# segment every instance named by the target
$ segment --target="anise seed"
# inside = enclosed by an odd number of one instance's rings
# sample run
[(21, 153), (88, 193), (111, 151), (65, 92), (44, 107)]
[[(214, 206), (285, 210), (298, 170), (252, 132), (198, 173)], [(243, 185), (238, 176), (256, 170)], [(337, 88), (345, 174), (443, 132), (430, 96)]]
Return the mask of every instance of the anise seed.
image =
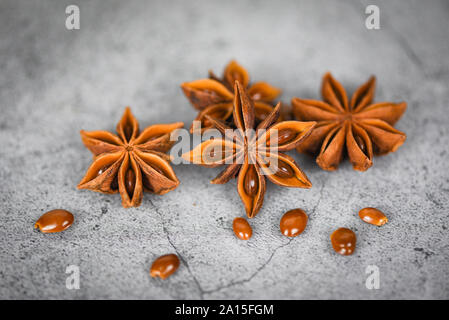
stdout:
[[(296, 133), (294, 130), (290, 129), (286, 128), (288, 129), (282, 129), (278, 131), (278, 138), (277, 143), (278, 145), (282, 145), (292, 140), (296, 137)], [(267, 146), (270, 146), (270, 142), (269, 143), (268, 141)]]
[(308, 216), (303, 210), (298, 208), (299, 209), (294, 209), (287, 212), (282, 216), (280, 223), (280, 229), (282, 234), (288, 237), (295, 237), (303, 232), (306, 227), (308, 220)]
[(154, 170), (158, 172), (158, 173), (163, 175), (164, 173), (163, 172), (159, 167), (155, 166), (151, 166)]
[(378, 226), (381, 226), (388, 222), (388, 219), (383, 212), (375, 208), (369, 207), (362, 209), (359, 212), (359, 216), (364, 222)]
[(290, 178), (294, 176), (294, 172), (290, 166), (284, 162), (280, 160), (278, 160), (277, 170), (275, 174), (275, 175), (280, 177), (283, 178)]
[(106, 165), (102, 167), (98, 170), (97, 175), (98, 176), (99, 176), (105, 172), (105, 171), (110, 167)]
[(342, 255), (350, 255), (354, 252), (356, 244), (356, 237), (355, 233), (351, 230), (346, 228), (339, 228), (332, 233), (330, 237), (333, 249), (338, 253)]
[(160, 277), (161, 279), (165, 279), (174, 273), (178, 268), (180, 264), (180, 261), (177, 255), (173, 254), (169, 254), (158, 257), (155, 261), (154, 261), (151, 267), (150, 272), (151, 277)]
[(253, 197), (257, 194), (258, 190), (258, 176), (254, 166), (250, 166), (246, 173), (244, 180), (244, 186), (246, 194), (252, 197)]
[(126, 190), (129, 196), (132, 197), (134, 192), (136, 181), (136, 176), (133, 170), (132, 169), (128, 169), (128, 170), (125, 177), (125, 184)]
[(252, 229), (247, 220), (243, 218), (239, 217), (238, 217), (234, 219), (233, 224), (233, 230), (235, 234), (239, 239), (243, 240), (247, 240), (251, 238), (252, 234)]
[(355, 140), (357, 144), (363, 153), (365, 153), (366, 150), (366, 146), (364, 140), (359, 136), (355, 136)]
[(56, 209), (45, 213), (35, 222), (34, 228), (39, 228), (42, 233), (51, 233), (60, 232), (65, 230), (73, 224), (74, 218), (73, 214), (65, 210), (61, 209)]

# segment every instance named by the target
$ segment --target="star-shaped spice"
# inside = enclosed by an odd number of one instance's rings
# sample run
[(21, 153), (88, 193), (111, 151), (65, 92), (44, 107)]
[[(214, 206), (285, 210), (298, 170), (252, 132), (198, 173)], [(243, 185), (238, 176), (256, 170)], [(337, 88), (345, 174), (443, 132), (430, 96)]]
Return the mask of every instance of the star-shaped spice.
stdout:
[(290, 187), (311, 188), (311, 183), (291, 157), (277, 151), (287, 151), (293, 149), (305, 139), (310, 133), (316, 122), (286, 121), (275, 123), (279, 116), (280, 110), (280, 102), (256, 128), (255, 121), (255, 110), (253, 102), (242, 85), (236, 80), (233, 113), (237, 133), (221, 121), (208, 116), (208, 121), (223, 134), (224, 138), (216, 138), (205, 141), (191, 151), (183, 155), (184, 159), (194, 163), (212, 167), (229, 164), (211, 183), (222, 184), (226, 183), (238, 174), (237, 190), (243, 202), (248, 217), (253, 218), (258, 212), (262, 206), (266, 187), (265, 175), (270, 181), (278, 185)]
[[(248, 72), (240, 65), (235, 61), (231, 61), (226, 67), (222, 78), (217, 77), (212, 71), (209, 71), (209, 79), (202, 79), (181, 84), (181, 87), (184, 93), (196, 110), (200, 111), (195, 120), (201, 122), (202, 132), (213, 125), (207, 120), (207, 116), (227, 122), (233, 126), (234, 124), (232, 120), (234, 92), (234, 85), (235, 81), (239, 81), (243, 87), (247, 88), (249, 96), (254, 100), (255, 116), (256, 122), (263, 121), (267, 115), (271, 113), (273, 109), (271, 102), (281, 93), (280, 89), (276, 88), (265, 82), (257, 82), (250, 85), (250, 78)], [(192, 124), (191, 132), (194, 132)]]
[(136, 207), (141, 205), (143, 190), (158, 194), (164, 194), (176, 188), (179, 182), (169, 162), (170, 158), (166, 153), (172, 146), (174, 142), (170, 140), (171, 132), (184, 126), (182, 122), (170, 124), (158, 124), (147, 127), (139, 135), (139, 124), (131, 112), (130, 108), (126, 108), (123, 116), (117, 126), (117, 135), (106, 131), (80, 131), (84, 145), (94, 154), (93, 162), (78, 186), (79, 189), (88, 189), (99, 192), (110, 194), (120, 192), (123, 207)]
[(386, 102), (372, 103), (376, 81), (374, 76), (356, 90), (349, 102), (345, 90), (340, 83), (333, 78), (329, 72), (323, 76), (322, 89), (322, 96), (324, 101), (307, 100), (296, 98), (292, 99), (293, 112), (297, 120), (308, 121), (316, 121), (317, 124), (312, 133), (297, 149), (300, 152), (306, 152), (314, 155), (318, 154), (316, 161), (320, 167), (326, 170), (335, 170), (346, 153), (355, 170), (366, 171), (372, 164), (373, 154), (384, 154), (395, 151), (402, 145), (406, 138), (406, 134), (392, 127), (405, 111), (407, 106), (405, 102), (398, 103)]

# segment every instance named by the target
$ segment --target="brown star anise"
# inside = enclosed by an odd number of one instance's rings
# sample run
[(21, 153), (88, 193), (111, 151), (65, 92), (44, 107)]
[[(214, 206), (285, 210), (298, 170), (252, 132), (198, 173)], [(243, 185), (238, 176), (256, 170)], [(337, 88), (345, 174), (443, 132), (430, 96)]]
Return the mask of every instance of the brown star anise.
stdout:
[(214, 167), (225, 164), (230, 164), (210, 183), (219, 184), (226, 183), (238, 174), (238, 192), (242, 200), (249, 218), (253, 218), (262, 207), (266, 186), (265, 176), (274, 183), (278, 185), (290, 187), (310, 188), (312, 184), (291, 157), (277, 151), (287, 151), (293, 149), (307, 137), (311, 132), (316, 122), (286, 121), (275, 123), (279, 116), (280, 110), (280, 102), (256, 128), (255, 121), (254, 103), (242, 85), (236, 80), (235, 87), (235, 95), (233, 109), (233, 117), (237, 128), (236, 132), (219, 120), (207, 117), (213, 126), (221, 132), (224, 138), (216, 138), (205, 141), (191, 151), (183, 155), (183, 158), (191, 162), (205, 166)]
[(143, 190), (158, 194), (164, 194), (176, 188), (179, 182), (169, 162), (170, 158), (166, 153), (174, 143), (170, 138), (171, 132), (184, 126), (182, 122), (170, 124), (160, 124), (149, 126), (139, 134), (139, 125), (128, 106), (116, 129), (118, 135), (105, 131), (80, 132), (84, 144), (94, 155), (93, 162), (78, 186), (79, 189), (88, 189), (99, 192), (110, 194), (120, 192), (123, 208), (136, 207), (141, 204)]
[[(233, 109), (232, 105), (234, 97), (234, 85), (235, 81), (239, 81), (248, 91), (249, 96), (254, 100), (255, 114), (256, 123), (262, 121), (266, 116), (272, 112), (273, 108), (270, 104), (282, 91), (265, 82), (257, 82), (251, 85), (248, 72), (240, 65), (236, 61), (232, 61), (225, 67), (223, 78), (219, 78), (211, 71), (209, 71), (209, 79), (202, 79), (181, 84), (184, 93), (196, 110), (200, 111), (195, 120), (201, 122), (202, 131), (212, 127), (212, 124), (208, 121), (206, 116), (221, 120), (230, 122), (231, 125), (234, 125), (232, 118)], [(191, 131), (194, 132), (192, 124)]]
[(373, 154), (384, 154), (395, 151), (402, 145), (406, 138), (406, 134), (391, 127), (399, 120), (406, 109), (406, 102), (397, 103), (387, 102), (372, 103), (375, 89), (375, 77), (373, 76), (355, 91), (350, 101), (348, 101), (347, 94), (341, 84), (332, 77), (330, 73), (326, 73), (323, 78), (322, 87), (322, 96), (324, 101), (307, 100), (296, 98), (292, 99), (293, 112), (297, 120), (310, 121), (316, 121), (317, 124), (312, 133), (297, 149), (300, 152), (305, 152), (318, 155), (316, 161), (320, 167), (326, 170), (335, 170), (341, 162), (346, 145), (347, 155), (355, 170), (366, 171), (372, 164)]

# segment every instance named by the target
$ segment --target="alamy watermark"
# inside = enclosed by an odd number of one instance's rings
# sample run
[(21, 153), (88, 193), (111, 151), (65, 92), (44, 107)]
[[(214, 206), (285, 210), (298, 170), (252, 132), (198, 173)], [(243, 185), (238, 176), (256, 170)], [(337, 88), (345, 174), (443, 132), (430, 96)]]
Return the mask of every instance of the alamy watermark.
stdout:
[(70, 275), (66, 278), (66, 288), (69, 290), (76, 290), (80, 289), (80, 270), (78, 266), (76, 265), (70, 265), (66, 267), (65, 273)]
[(377, 265), (368, 265), (366, 268), (365, 272), (368, 276), (365, 281), (365, 285), (367, 289), (371, 290), (375, 289), (376, 290), (380, 289), (380, 271)]
[(67, 15), (65, 23), (66, 29), (71, 30), (79, 30), (80, 28), (80, 10), (78, 6), (76, 5), (69, 5), (68, 7), (67, 5), (65, 12)]
[(380, 10), (378, 6), (376, 5), (369, 5), (365, 8), (365, 12), (368, 16), (365, 21), (365, 25), (367, 29), (372, 30), (376, 30), (380, 29)]

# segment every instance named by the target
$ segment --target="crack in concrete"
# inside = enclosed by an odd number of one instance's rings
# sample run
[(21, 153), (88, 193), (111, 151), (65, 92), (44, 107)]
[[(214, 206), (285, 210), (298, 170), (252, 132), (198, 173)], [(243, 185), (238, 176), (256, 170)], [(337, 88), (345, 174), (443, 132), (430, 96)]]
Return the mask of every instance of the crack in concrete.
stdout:
[[(278, 250), (287, 246), (291, 244), (291, 242), (296, 238), (289, 238), (287, 242), (281, 245), (274, 249), (272, 253), (265, 263), (264, 263), (250, 276), (248, 278), (236, 281), (232, 281), (228, 284), (212, 290), (208, 290), (204, 291), (204, 294), (210, 294), (233, 286), (238, 285), (249, 282), (259, 274), (271, 261)], [(328, 178), (324, 180), (319, 193), (319, 197), (310, 215), (314, 214), (320, 203), (323, 196), (323, 191), (326, 185)]]
[[(291, 244), (291, 242), (296, 238), (289, 238), (287, 242), (275, 248), (267, 260), (251, 275), (247, 278), (240, 280), (236, 281), (232, 281), (226, 285), (210, 290), (204, 290), (196, 277), (193, 273), (185, 258), (181, 255), (177, 248), (174, 244), (170, 237), (169, 233), (165, 225), (162, 213), (161, 213), (156, 205), (151, 201), (153, 200), (148, 200), (155, 210), (161, 219), (162, 223), (162, 227), (166, 236), (168, 241), (175, 251), (184, 265), (185, 265), (189, 273), (192, 277), (200, 293), (200, 297), (203, 301), (205, 295), (214, 293), (233, 286), (243, 284), (249, 282), (257, 276), (261, 271), (265, 269), (272, 260), (277, 251)], [(314, 206), (310, 215), (314, 214), (318, 207), (321, 202), (326, 184), (329, 179), (325, 179), (322, 184), (319, 194), (319, 198)]]
[(325, 178), (323, 182), (319, 192), (319, 197), (316, 203), (312, 209), (311, 214), (310, 212), (309, 216), (314, 215), (317, 209), (321, 202), (322, 196), (323, 198), (324, 189), (329, 178)]
[(209, 294), (220, 291), (227, 288), (237, 285), (245, 283), (250, 281), (255, 277), (270, 263), (276, 252), (280, 249), (289, 245), (294, 239), (295, 238), (291, 238), (285, 243), (279, 246), (275, 249), (274, 249), (272, 253), (265, 263), (264, 263), (250, 276), (248, 278), (236, 281), (232, 281), (226, 285), (216, 288), (216, 289), (204, 291), (205, 294)]
[(170, 236), (165, 224), (162, 213), (161, 213), (156, 205), (150, 199), (148, 200), (159, 216), (162, 222), (162, 227), (165, 234), (169, 243), (173, 248), (183, 264), (185, 265), (188, 271), (196, 285), (199, 291), (200, 299), (204, 301), (204, 296), (205, 292), (195, 275), (193, 273), (186, 259), (181, 254), (177, 248), (174, 244)]

